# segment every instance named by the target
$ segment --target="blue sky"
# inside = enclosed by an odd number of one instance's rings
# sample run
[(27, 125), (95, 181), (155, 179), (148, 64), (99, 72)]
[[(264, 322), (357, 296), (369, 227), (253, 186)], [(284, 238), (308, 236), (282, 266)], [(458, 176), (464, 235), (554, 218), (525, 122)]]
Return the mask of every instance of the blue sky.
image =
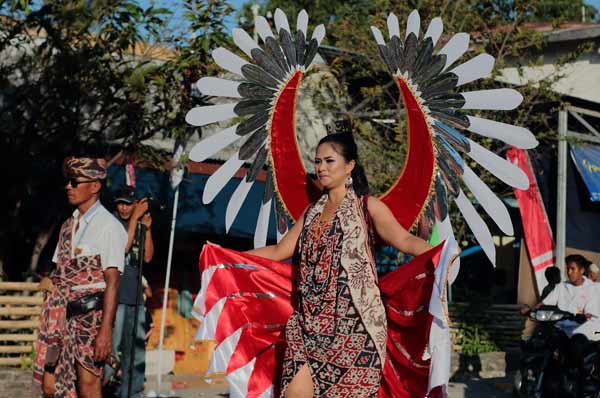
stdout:
[[(138, 0), (139, 4), (144, 7), (154, 4), (158, 7), (162, 7), (170, 9), (173, 13), (173, 21), (170, 25), (175, 26), (179, 25), (177, 22), (181, 20), (183, 9), (179, 5), (181, 4), (181, 0)], [(230, 4), (237, 9), (239, 9), (243, 3), (248, 0), (229, 0)], [(600, 11), (600, 0), (587, 0), (586, 3), (592, 5)], [(228, 24), (233, 28), (235, 23), (234, 18), (231, 18)]]

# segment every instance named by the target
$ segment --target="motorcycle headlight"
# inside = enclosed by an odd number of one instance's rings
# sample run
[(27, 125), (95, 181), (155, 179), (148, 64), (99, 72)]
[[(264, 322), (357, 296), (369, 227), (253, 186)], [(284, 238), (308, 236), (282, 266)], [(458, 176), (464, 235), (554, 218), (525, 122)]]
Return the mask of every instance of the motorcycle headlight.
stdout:
[(559, 313), (552, 313), (551, 317), (550, 315), (550, 320), (553, 321), (557, 321), (561, 320), (564, 316), (563, 314)]
[(552, 311), (539, 310), (535, 312), (534, 318), (538, 321), (549, 321), (553, 313), (552, 312)]

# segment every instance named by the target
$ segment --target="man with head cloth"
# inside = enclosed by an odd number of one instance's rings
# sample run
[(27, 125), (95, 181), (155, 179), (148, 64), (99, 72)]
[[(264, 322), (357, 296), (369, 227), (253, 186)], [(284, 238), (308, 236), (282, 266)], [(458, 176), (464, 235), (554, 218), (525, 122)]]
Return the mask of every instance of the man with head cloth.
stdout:
[(91, 397), (101, 397), (101, 376), (104, 363), (111, 357), (112, 329), (116, 309), (119, 280), (124, 264), (124, 257), (127, 234), (120, 222), (101, 205), (99, 198), (102, 182), (106, 177), (106, 164), (103, 159), (70, 157), (64, 160), (63, 170), (66, 180), (65, 187), (69, 203), (76, 207), (72, 215), (63, 223), (53, 260), (57, 264), (51, 276), (53, 286), (45, 295), (40, 325), (40, 332), (36, 349), (34, 376), (35, 395), (60, 398)]

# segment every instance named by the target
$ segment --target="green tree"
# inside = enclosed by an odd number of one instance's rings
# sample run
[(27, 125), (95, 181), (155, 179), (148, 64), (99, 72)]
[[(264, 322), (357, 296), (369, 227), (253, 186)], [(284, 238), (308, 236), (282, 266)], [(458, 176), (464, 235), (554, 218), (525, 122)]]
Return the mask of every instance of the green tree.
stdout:
[(25, 268), (29, 261), (34, 269), (37, 258), (52, 230), (64, 218), (65, 200), (60, 191), (60, 164), (65, 155), (83, 152), (106, 156), (154, 134), (156, 127), (152, 121), (152, 110), (146, 101), (152, 89), (147, 83), (147, 74), (154, 67), (141, 51), (150, 42), (157, 41), (166, 10), (151, 8), (143, 9), (134, 1), (125, 0), (105, 1), (45, 1), (41, 5), (37, 2), (1, 0), (0, 5), (0, 122), (2, 129), (0, 136), (1, 161), (5, 186), (0, 225), (0, 264), (8, 272)]

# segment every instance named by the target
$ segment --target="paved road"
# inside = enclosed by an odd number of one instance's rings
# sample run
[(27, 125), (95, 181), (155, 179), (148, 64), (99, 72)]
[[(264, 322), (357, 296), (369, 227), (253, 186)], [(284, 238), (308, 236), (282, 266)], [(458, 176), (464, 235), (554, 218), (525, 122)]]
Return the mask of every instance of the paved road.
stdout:
[[(213, 378), (211, 385), (197, 375), (184, 375), (175, 377), (171, 376), (164, 378), (162, 392), (174, 397), (189, 398), (222, 398), (227, 397), (227, 387), (225, 381), (221, 378)], [(511, 386), (509, 378), (503, 378), (481, 379), (474, 378), (451, 383), (449, 387), (450, 398), (510, 398)], [(27, 392), (31, 387), (31, 372), (10, 368), (0, 368), (0, 397), (16, 397), (27, 396)], [(146, 394), (156, 391), (156, 381), (151, 379), (147, 384)]]

